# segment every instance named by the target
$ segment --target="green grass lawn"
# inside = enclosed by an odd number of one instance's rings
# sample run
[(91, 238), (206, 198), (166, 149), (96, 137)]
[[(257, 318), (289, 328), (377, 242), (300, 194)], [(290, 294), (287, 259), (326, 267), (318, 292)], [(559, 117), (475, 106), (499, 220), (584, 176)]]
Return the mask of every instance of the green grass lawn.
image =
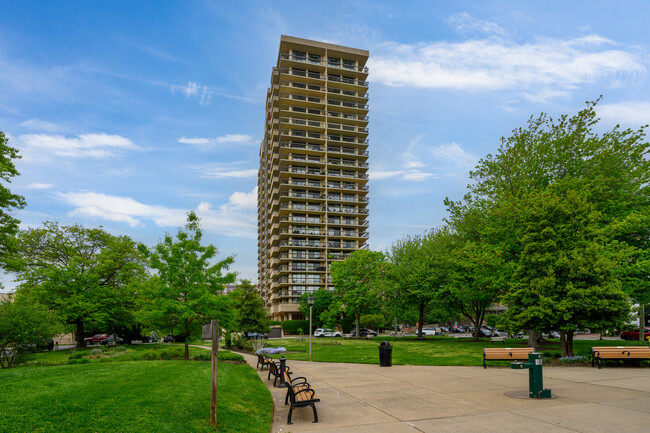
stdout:
[[(424, 340), (418, 340), (414, 337), (399, 338), (379, 336), (369, 340), (361, 339), (360, 340), (335, 338), (332, 346), (332, 338), (312, 338), (312, 361), (329, 362), (364, 363), (371, 364), (379, 362), (378, 346), (381, 341), (387, 341), (393, 346), (392, 357), (393, 364), (400, 365), (465, 366), (475, 366), (482, 365), (482, 348), (487, 347), (524, 347), (528, 341), (524, 339), (507, 339), (505, 343), (492, 343), (487, 339), (483, 339), (478, 342), (473, 342), (468, 338), (442, 337), (428, 337)], [(271, 340), (267, 345), (273, 347), (284, 347), (288, 350), (284, 355), (286, 359), (301, 360), (308, 360), (308, 338), (302, 340), (294, 339)], [(574, 340), (574, 349), (575, 355), (589, 356), (589, 348), (593, 346), (613, 346), (626, 345), (622, 340)], [(553, 357), (559, 357), (560, 351), (559, 342), (551, 340), (550, 344), (544, 348), (542, 352), (548, 352)], [(275, 359), (282, 355), (274, 355)], [(490, 364), (500, 364), (494, 361)], [(504, 366), (510, 362), (503, 362)]]
[[(96, 432), (100, 433), (183, 432), (215, 432), (209, 425), (210, 403), (210, 363), (194, 361), (129, 361), (43, 367), (21, 367), (0, 371), (0, 432)], [(251, 366), (220, 363), (218, 381), (218, 426), (220, 432), (269, 432), (274, 406), (270, 393)]]

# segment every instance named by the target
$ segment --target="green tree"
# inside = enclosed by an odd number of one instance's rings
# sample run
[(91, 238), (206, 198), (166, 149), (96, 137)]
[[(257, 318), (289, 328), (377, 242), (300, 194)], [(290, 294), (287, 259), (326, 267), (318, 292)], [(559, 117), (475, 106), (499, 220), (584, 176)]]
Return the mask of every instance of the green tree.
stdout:
[(243, 333), (247, 336), (251, 332), (262, 334), (270, 333), (270, 319), (264, 305), (264, 302), (256, 288), (249, 280), (242, 280), (232, 295), (234, 299), (235, 319), (234, 329)]
[(580, 188), (581, 195), (600, 215), (598, 222), (610, 242), (618, 242), (629, 246), (627, 258), (616, 273), (630, 299), (642, 301), (648, 299), (650, 288), (647, 260), (650, 243), (650, 161), (647, 157), (650, 145), (645, 139), (645, 126), (637, 130), (615, 128), (601, 134), (597, 133), (596, 102), (587, 103), (587, 107), (573, 116), (564, 115), (555, 120), (544, 114), (530, 119), (526, 127), (515, 129), (510, 137), (504, 138), (496, 154), (486, 156), (470, 174), (473, 181), (462, 203), (446, 200), (450, 213), (449, 222), (464, 239), (492, 245), (500, 251), (504, 261), (516, 266), (526, 246), (522, 241), (525, 233), (519, 210), (527, 194), (554, 186), (556, 193), (562, 193), (561, 188)]
[(369, 312), (379, 304), (385, 283), (385, 276), (388, 264), (383, 253), (366, 250), (356, 250), (345, 261), (332, 262), (330, 266), (330, 272), (332, 283), (335, 287), (335, 292), (343, 306), (347, 316), (354, 316), (357, 330), (356, 338), (360, 338), (360, 315)]
[(450, 232), (444, 228), (432, 230), (424, 236), (406, 237), (394, 244), (389, 252), (390, 268), (388, 275), (390, 286), (388, 298), (402, 310), (412, 307), (417, 308), (418, 318), (418, 338), (423, 338), (422, 331), (426, 316), (436, 309), (437, 315), (445, 317), (447, 312), (454, 309), (453, 305), (447, 301), (451, 266), (450, 256), (452, 245), (452, 237)]
[(11, 258), (17, 250), (16, 236), (19, 228), (19, 221), (12, 216), (13, 211), (24, 208), (25, 204), (24, 197), (11, 193), (7, 185), (11, 182), (11, 179), (19, 174), (15, 167), (13, 160), (21, 158), (17, 149), (8, 145), (8, 140), (4, 133), (0, 131), (0, 178), (2, 181), (0, 183), (0, 267), (14, 269)]
[(332, 303), (329, 309), (323, 312), (318, 316), (323, 328), (330, 329), (330, 337), (333, 344), (334, 334), (336, 330), (337, 321), (340, 315), (340, 311), (338, 307), (335, 303)]
[(321, 326), (321, 320), (320, 318), (321, 314), (331, 309), (331, 306), (336, 303), (334, 294), (329, 289), (321, 288), (316, 291), (303, 293), (300, 298), (300, 312), (304, 314), (304, 316), (308, 318), (310, 309), (307, 300), (310, 295), (315, 299), (312, 308), (312, 312), (313, 316), (312, 321), (312, 325), (317, 328)]
[(135, 301), (134, 282), (142, 279), (144, 275), (144, 261), (134, 242), (127, 236), (116, 237), (99, 228), (86, 228), (79, 225), (61, 226), (52, 222), (46, 222), (43, 227), (27, 229), (18, 235), (19, 250), (17, 264), (19, 270), (17, 280), (21, 282), (17, 292), (31, 298), (57, 313), (63, 323), (76, 326), (76, 338), (78, 347), (84, 347), (84, 330), (87, 326), (98, 328), (112, 326), (117, 322), (131, 322)]
[(12, 367), (18, 364), (24, 359), (24, 355), (34, 348), (44, 344), (52, 337), (59, 333), (62, 328), (53, 314), (41, 305), (18, 295), (15, 301), (9, 300), (0, 303), (0, 367), (4, 369)]
[(185, 228), (179, 230), (175, 238), (167, 234), (161, 242), (149, 251), (141, 245), (141, 250), (148, 255), (150, 267), (158, 272), (148, 284), (143, 286), (144, 298), (141, 313), (141, 320), (150, 326), (185, 338), (185, 360), (189, 359), (189, 343), (192, 337), (199, 335), (203, 324), (213, 319), (220, 319), (226, 325), (232, 317), (232, 309), (228, 297), (221, 294), (225, 284), (235, 282), (236, 273), (225, 273), (234, 261), (232, 256), (213, 263), (218, 251), (214, 245), (203, 246), (201, 243), (203, 234), (200, 225), (200, 221), (194, 212), (189, 212)]
[(502, 316), (503, 321), (516, 329), (530, 328), (543, 331), (558, 330), (561, 334), (562, 356), (573, 356), (573, 335), (575, 331), (586, 327), (602, 329), (617, 327), (624, 322), (629, 312), (629, 305), (620, 281), (617, 277), (617, 270), (628, 257), (628, 246), (609, 239), (601, 223), (601, 215), (585, 197), (582, 188), (573, 187), (559, 193), (554, 190), (561, 188), (561, 181), (541, 191), (532, 191), (521, 198), (517, 207), (523, 227), (522, 243), (524, 247), (514, 271), (510, 292), (506, 295), (505, 300), (511, 307)]

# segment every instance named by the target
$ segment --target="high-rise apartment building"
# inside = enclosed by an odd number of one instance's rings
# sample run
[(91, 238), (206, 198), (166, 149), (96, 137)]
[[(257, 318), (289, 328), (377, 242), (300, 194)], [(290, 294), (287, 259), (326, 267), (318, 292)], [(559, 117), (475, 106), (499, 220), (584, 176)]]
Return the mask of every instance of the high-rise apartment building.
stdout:
[(368, 70), (365, 65), (368, 58), (368, 51), (282, 35), (277, 63), (272, 72), (271, 85), (267, 91), (265, 133), (260, 149), (260, 167), (258, 177), (258, 287), (273, 319), (282, 321), (301, 318), (298, 301), (301, 294), (324, 288), (332, 289), (329, 276), (329, 266), (332, 261), (345, 259), (353, 250), (367, 247), (368, 231), (368, 150)]

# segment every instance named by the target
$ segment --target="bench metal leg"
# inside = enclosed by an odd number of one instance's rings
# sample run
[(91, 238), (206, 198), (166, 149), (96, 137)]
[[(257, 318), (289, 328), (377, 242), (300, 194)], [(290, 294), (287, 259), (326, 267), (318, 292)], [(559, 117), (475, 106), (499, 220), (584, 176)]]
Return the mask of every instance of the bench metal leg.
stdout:
[(600, 370), (602, 366), (601, 362), (601, 358), (598, 358), (598, 367)]
[(289, 390), (287, 390), (287, 393), (285, 397), (285, 405), (286, 405), (290, 404), (288, 403), (289, 399)]
[(294, 407), (295, 406), (291, 405), (290, 410), (288, 415), (288, 419), (287, 424), (292, 424), (291, 420), (292, 414)]
[(316, 408), (314, 403), (312, 403), (311, 406), (313, 410), (314, 418), (313, 424), (314, 423), (318, 423), (318, 417)]
[(486, 360), (484, 356), (483, 361), (483, 366), (485, 370), (486, 368)]

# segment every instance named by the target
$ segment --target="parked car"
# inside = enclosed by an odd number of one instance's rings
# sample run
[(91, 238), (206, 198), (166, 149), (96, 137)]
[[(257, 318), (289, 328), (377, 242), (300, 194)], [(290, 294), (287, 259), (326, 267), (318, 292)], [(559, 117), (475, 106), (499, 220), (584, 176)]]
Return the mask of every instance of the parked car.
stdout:
[(524, 338), (524, 333), (521, 331), (520, 331), (515, 334), (515, 338)]
[(86, 344), (86, 345), (91, 344), (101, 344), (102, 341), (109, 337), (109, 334), (97, 334), (93, 336), (85, 338), (84, 340)]
[[(550, 331), (548, 334), (544, 333), (541, 335), (545, 338), (559, 339), (560, 337), (560, 333), (557, 331)], [(638, 332), (637, 335), (638, 337)]]
[(432, 328), (423, 328), (422, 331), (422, 335), (427, 336), (433, 336), (437, 335), (436, 329)]
[[(632, 330), (628, 330), (624, 331), (619, 334), (619, 337), (624, 340), (638, 340), (639, 338), (639, 331), (638, 329), (634, 329)], [(647, 339), (650, 335), (650, 327), (646, 327), (644, 330), (644, 339)]]
[(492, 336), (495, 337), (507, 337), (509, 336), (507, 332), (494, 328), (492, 331)]
[(342, 334), (338, 331), (332, 331), (331, 329), (325, 328), (319, 328), (315, 330), (314, 335), (316, 337), (342, 337)]
[[(362, 337), (371, 336), (373, 337), (377, 335), (378, 334), (374, 331), (363, 328), (361, 328), (359, 334)], [(352, 330), (350, 334), (351, 337), (355, 337), (356, 335), (356, 328)]]
[(116, 342), (116, 343), (113, 337), (113, 335), (111, 335), (107, 338), (102, 340), (101, 343), (102, 345), (115, 344), (120, 344), (124, 344), (124, 340), (118, 336), (117, 335)]
[(478, 333), (479, 335), (479, 337), (490, 337), (492, 336), (492, 332), (489, 330), (483, 327), (481, 328), (480, 328)]
[(466, 328), (464, 326), (460, 325), (456, 327), (451, 330), (455, 333), (463, 333), (467, 332)]
[(440, 331), (443, 333), (448, 333), (450, 332), (449, 328), (445, 327), (440, 327)]
[(165, 337), (164, 336), (163, 342), (167, 343), (171, 343), (175, 342), (175, 339), (173, 335), (171, 334), (170, 334)]

